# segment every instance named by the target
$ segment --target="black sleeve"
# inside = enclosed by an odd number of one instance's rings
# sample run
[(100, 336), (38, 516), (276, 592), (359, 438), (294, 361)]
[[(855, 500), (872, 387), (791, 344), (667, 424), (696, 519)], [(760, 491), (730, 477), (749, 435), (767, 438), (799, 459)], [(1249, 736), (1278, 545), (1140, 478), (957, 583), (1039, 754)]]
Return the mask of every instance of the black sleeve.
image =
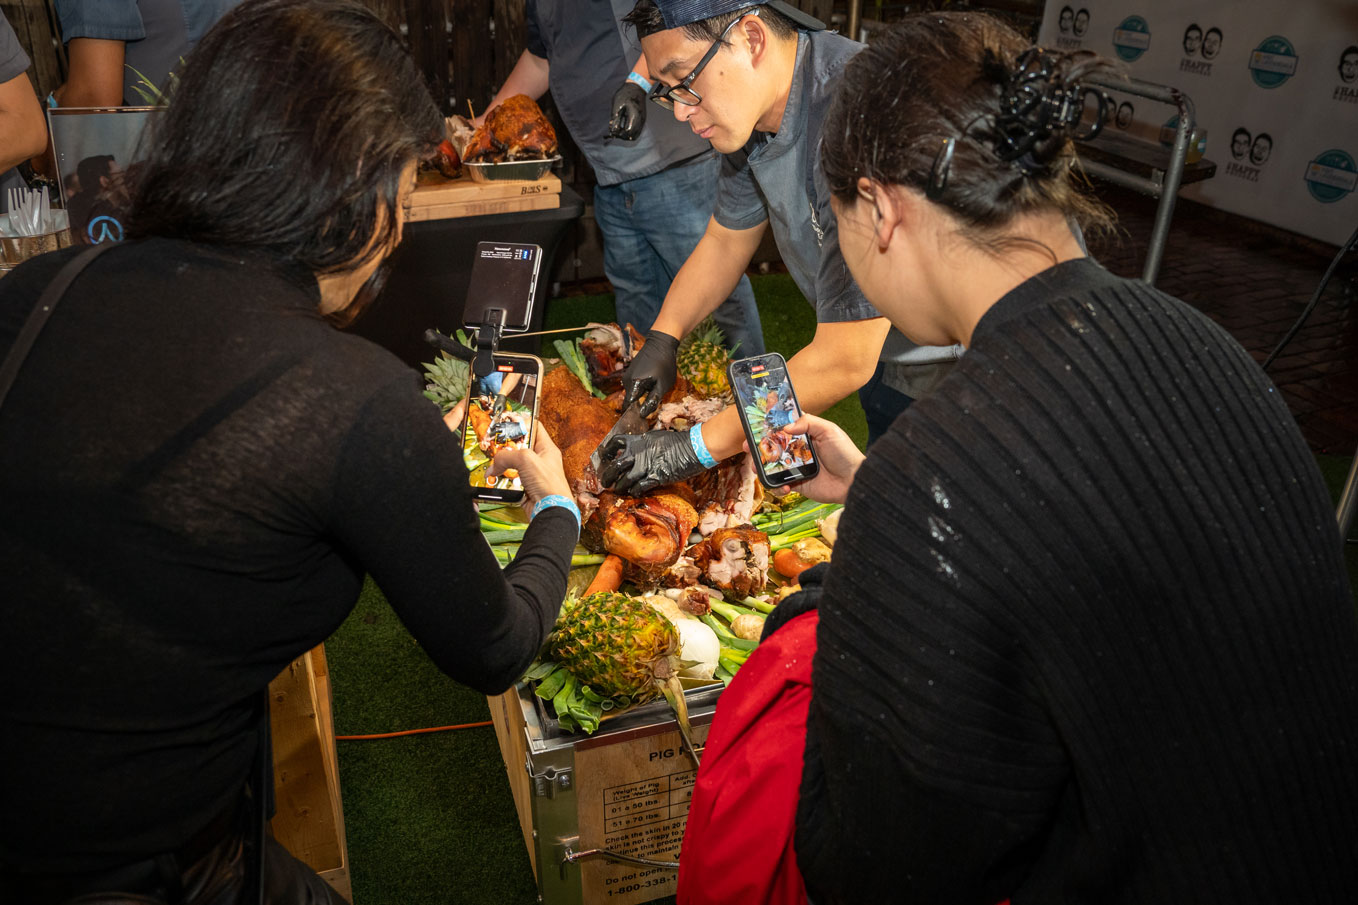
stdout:
[(452, 678), (490, 695), (510, 688), (536, 656), (556, 618), (565, 595), (571, 554), (577, 539), (577, 525), (570, 511), (552, 506), (536, 517), (526, 532), (514, 564), (502, 571), (481, 533), (460, 451), (434, 406), (421, 398), (409, 379), (403, 378), (374, 393), (347, 436), (334, 480), (333, 528), (342, 544), (372, 576), (406, 626), (438, 666)]
[[(939, 509), (927, 487), (913, 484), (875, 454), (860, 468), (823, 586), (796, 838), (796, 853), (812, 899), (818, 903), (890, 902), (995, 905), (1016, 888), (1015, 866), (1033, 845), (1040, 845), (1068, 777), (1063, 750), (1025, 671), (1022, 646), (986, 587), (986, 549), (958, 511)], [(889, 451), (890, 433), (873, 451)]]

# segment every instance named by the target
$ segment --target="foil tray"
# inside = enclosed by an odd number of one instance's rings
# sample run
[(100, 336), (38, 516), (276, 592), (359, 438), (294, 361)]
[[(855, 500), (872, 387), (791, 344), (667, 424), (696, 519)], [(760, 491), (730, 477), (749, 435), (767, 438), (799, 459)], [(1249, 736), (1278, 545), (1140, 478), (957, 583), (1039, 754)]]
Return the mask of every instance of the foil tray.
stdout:
[(497, 163), (462, 163), (463, 168), (473, 182), (520, 181), (530, 181), (541, 179), (562, 159), (560, 155), (540, 160), (527, 160)]

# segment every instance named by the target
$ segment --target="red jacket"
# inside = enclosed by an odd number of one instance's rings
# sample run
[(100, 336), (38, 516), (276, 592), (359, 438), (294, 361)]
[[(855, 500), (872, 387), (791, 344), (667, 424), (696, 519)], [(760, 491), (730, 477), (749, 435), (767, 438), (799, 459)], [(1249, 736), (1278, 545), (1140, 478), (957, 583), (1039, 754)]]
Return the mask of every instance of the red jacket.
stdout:
[(793, 619), (758, 646), (722, 695), (708, 735), (693, 794), (681, 851), (677, 898), (678, 905), (763, 905), (800, 905), (807, 901), (794, 850), (795, 818), (803, 765), (806, 722), (811, 696), (811, 667), (816, 645), (817, 612), (810, 611)]

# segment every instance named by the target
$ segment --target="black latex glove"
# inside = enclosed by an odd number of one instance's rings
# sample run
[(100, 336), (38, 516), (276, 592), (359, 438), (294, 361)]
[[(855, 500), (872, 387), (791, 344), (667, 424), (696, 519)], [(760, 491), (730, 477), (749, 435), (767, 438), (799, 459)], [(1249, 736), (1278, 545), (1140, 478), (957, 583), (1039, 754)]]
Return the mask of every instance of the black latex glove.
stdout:
[(651, 329), (646, 335), (646, 341), (623, 373), (622, 384), (624, 391), (624, 410), (644, 394), (646, 399), (641, 408), (642, 415), (648, 415), (655, 411), (663, 398), (674, 385), (677, 369), (676, 356), (679, 340), (668, 334)]
[(625, 495), (641, 495), (654, 488), (673, 483), (698, 474), (705, 470), (693, 450), (687, 432), (668, 430), (656, 430), (637, 435), (619, 435), (612, 438), (600, 453), (603, 464), (600, 479), (603, 485)]
[(613, 95), (608, 137), (634, 142), (640, 135), (646, 119), (648, 93), (639, 85), (631, 81), (625, 81)]

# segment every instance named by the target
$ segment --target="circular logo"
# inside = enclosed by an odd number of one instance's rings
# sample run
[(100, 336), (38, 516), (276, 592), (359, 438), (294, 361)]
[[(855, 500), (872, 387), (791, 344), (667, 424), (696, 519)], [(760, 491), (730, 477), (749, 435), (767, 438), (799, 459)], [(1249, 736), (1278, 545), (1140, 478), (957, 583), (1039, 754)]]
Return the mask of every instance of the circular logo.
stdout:
[(1113, 45), (1118, 58), (1130, 62), (1139, 59), (1149, 47), (1151, 35), (1148, 23), (1141, 16), (1129, 16), (1114, 30)]
[(1264, 39), (1251, 53), (1249, 67), (1253, 81), (1260, 87), (1267, 89), (1275, 88), (1283, 84), (1296, 72), (1298, 60), (1294, 47), (1285, 37), (1275, 35)]
[(1340, 149), (1331, 149), (1321, 153), (1307, 165), (1305, 180), (1310, 194), (1317, 200), (1323, 203), (1332, 203), (1342, 200), (1358, 188), (1358, 165), (1350, 154)]
[(120, 222), (116, 218), (106, 215), (101, 215), (91, 219), (86, 228), (86, 233), (90, 244), (100, 244), (104, 242), (120, 242), (123, 237), (123, 229)]

